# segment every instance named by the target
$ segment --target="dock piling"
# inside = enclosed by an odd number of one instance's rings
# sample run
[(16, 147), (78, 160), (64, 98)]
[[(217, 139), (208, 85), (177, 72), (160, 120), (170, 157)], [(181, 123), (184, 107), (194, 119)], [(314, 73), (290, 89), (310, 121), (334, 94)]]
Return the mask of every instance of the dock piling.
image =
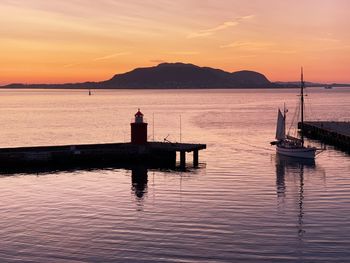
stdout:
[(186, 166), (186, 152), (184, 151), (180, 151), (180, 167), (183, 168)]
[(194, 167), (198, 167), (199, 163), (199, 152), (198, 150), (194, 150), (193, 153), (193, 165)]

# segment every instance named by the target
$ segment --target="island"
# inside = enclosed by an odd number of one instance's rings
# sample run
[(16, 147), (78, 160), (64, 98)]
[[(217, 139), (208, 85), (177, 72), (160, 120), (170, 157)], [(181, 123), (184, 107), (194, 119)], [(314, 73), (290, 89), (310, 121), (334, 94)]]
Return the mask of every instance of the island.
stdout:
[[(103, 81), (97, 82), (67, 83), (63, 84), (24, 84), (18, 83), (6, 85), (0, 88), (15, 89), (106, 89), (246, 89), (251, 88), (256, 89), (279, 88), (296, 88), (300, 87), (300, 82), (271, 82), (262, 74), (258, 72), (248, 70), (244, 70), (235, 72), (229, 72), (219, 69), (207, 67), (202, 67), (192, 64), (178, 62), (176, 63), (162, 63), (156, 66), (151, 67), (137, 68), (129, 72), (114, 75), (111, 79)], [(323, 87), (328, 84), (306, 82), (306, 86), (311, 87)], [(331, 85), (335, 87), (344, 86), (349, 86), (349, 84), (339, 84), (334, 83)]]
[(62, 84), (21, 84), (19, 83), (2, 86), (2, 88), (30, 88), (53, 89), (207, 89), (230, 88), (265, 88), (280, 87), (280, 85), (270, 82), (263, 74), (253, 71), (245, 70), (230, 73), (222, 70), (208, 67), (200, 67), (192, 64), (178, 63), (162, 63), (153, 67), (138, 68), (126, 73), (114, 75), (111, 79), (99, 82), (68, 83)]

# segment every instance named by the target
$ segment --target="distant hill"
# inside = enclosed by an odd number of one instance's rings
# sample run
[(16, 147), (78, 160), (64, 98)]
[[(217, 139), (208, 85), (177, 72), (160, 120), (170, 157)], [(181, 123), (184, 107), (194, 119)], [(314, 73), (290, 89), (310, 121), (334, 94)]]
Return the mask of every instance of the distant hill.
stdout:
[[(4, 88), (30, 88), (53, 89), (181, 89), (196, 88), (200, 89), (235, 88), (295, 88), (300, 87), (300, 82), (270, 82), (263, 74), (253, 71), (244, 70), (230, 73), (222, 70), (208, 67), (200, 67), (192, 64), (176, 63), (163, 63), (153, 67), (138, 68), (126, 73), (114, 75), (111, 79), (105, 81), (97, 82), (69, 83), (63, 84), (12, 84), (1, 87)], [(327, 86), (327, 84), (306, 82), (306, 86), (311, 87), (317, 87)], [(329, 85), (336, 87), (350, 86), (349, 84), (338, 84), (334, 83)]]
[(154, 67), (141, 68), (122, 74), (115, 75), (112, 79), (100, 83), (107, 88), (117, 88), (121, 87), (130, 88), (196, 88), (264, 88), (274, 86), (265, 76), (257, 72), (251, 71), (241, 71), (230, 73), (222, 70), (205, 67), (200, 67), (192, 64), (176, 63), (164, 63)]
[(99, 82), (70, 83), (64, 84), (11, 84), (3, 87), (6, 88), (46, 88), (79, 89), (84, 88), (133, 89), (173, 89), (196, 88), (262, 88), (281, 87), (271, 82), (262, 74), (257, 72), (245, 70), (231, 73), (218, 69), (207, 67), (200, 67), (192, 64), (176, 63), (163, 63), (154, 67), (142, 68), (138, 68), (123, 74), (117, 74), (110, 79), (105, 81)]

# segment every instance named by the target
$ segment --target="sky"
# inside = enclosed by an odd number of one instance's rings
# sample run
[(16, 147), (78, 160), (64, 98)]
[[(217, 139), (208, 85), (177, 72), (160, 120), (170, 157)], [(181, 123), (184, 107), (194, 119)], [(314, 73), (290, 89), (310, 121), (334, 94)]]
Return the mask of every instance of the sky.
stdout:
[(0, 0), (0, 84), (17, 83), (59, 83), (106, 80), (117, 74), (126, 72), (138, 67), (149, 67), (164, 62), (182, 62), (222, 69), (231, 72), (242, 70), (253, 70), (262, 73), (271, 81), (294, 81), (299, 79), (300, 66), (304, 66), (304, 76), (307, 81), (332, 83), (337, 82), (350, 83), (350, 1), (346, 0), (178, 0), (46, 0)]

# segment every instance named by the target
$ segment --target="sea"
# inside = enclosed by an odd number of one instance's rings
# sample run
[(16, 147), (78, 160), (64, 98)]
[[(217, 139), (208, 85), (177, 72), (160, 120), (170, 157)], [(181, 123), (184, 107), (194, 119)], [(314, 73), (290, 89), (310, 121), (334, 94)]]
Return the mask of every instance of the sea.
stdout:
[[(187, 170), (149, 169), (98, 168), (9, 173), (0, 170), (0, 262), (250, 262), (350, 262), (350, 155), (326, 144), (326, 150), (318, 155), (314, 162), (297, 161), (276, 156), (275, 148), (269, 144), (274, 139), (278, 108), (288, 107), (287, 122), (291, 129), (298, 101), (298, 89), (291, 89), (141, 90), (92, 90), (90, 97), (87, 90), (2, 90), (0, 92), (0, 147), (89, 144), (130, 141), (130, 124), (139, 108), (148, 122), (148, 141), (160, 141), (202, 143), (207, 145), (207, 149), (199, 152), (199, 167), (193, 167), (191, 153), (186, 156)], [(350, 121), (350, 88), (307, 88), (306, 120)], [(317, 140), (306, 143), (321, 147)]]

